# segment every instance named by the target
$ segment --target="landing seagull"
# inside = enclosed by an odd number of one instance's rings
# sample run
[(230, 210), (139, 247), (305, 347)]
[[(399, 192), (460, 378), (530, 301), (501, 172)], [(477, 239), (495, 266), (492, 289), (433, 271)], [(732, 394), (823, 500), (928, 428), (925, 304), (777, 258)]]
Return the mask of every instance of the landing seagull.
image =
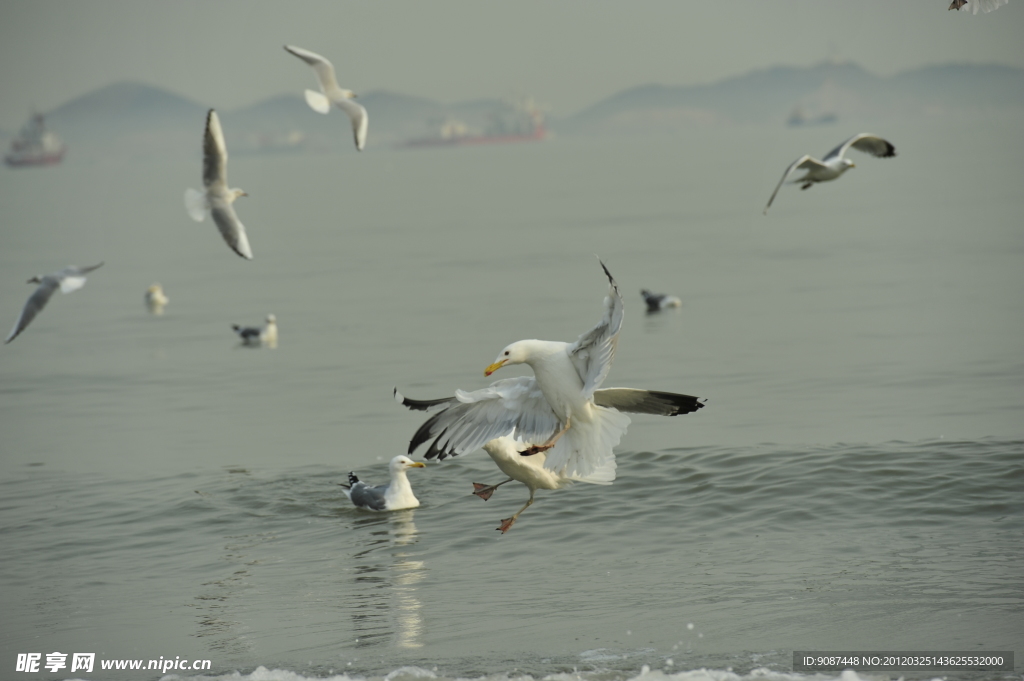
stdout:
[(185, 193), (185, 203), (188, 214), (195, 221), (202, 222), (209, 212), (228, 246), (242, 257), (251, 260), (253, 256), (244, 227), (238, 218), (232, 204), (239, 196), (249, 196), (241, 189), (228, 187), (226, 170), (228, 155), (219, 118), (213, 108), (208, 112), (204, 136), (203, 183), (205, 191), (187, 189)]
[(345, 493), (355, 506), (368, 510), (385, 511), (417, 508), (421, 504), (413, 492), (405, 472), (410, 468), (424, 468), (425, 464), (413, 461), (406, 456), (398, 455), (391, 460), (389, 467), (391, 482), (385, 485), (371, 486), (359, 480), (355, 473), (349, 472), (349, 484), (339, 483), (345, 489)]
[(641, 294), (644, 299), (647, 306), (647, 312), (650, 313), (658, 312), (662, 310), (674, 307), (681, 307), (682, 303), (681, 299), (672, 295), (653, 293), (645, 289), (641, 289)]
[(670, 415), (692, 413), (705, 405), (693, 396), (627, 388), (598, 389), (611, 368), (623, 315), (623, 303), (615, 281), (602, 263), (610, 288), (601, 322), (574, 343), (533, 340), (522, 340), (507, 346), (484, 372), (488, 376), (505, 365), (528, 363), (535, 375), (500, 380), (485, 388), (471, 392), (457, 390), (454, 397), (422, 402), (394, 396), (408, 408), (440, 411), (421, 426), (410, 441), (409, 454), (426, 441), (433, 439), (425, 455), (429, 459), (456, 455), (477, 449), (496, 437), (509, 436), (533, 444), (523, 451), (524, 457), (546, 451), (545, 468), (560, 476), (588, 482), (609, 483), (616, 479), (614, 450), (631, 419), (622, 412)]
[(1008, 0), (955, 0), (949, 5), (948, 10), (958, 10), (966, 6), (976, 15), (979, 11), (986, 13), (990, 12), (1003, 5), (1008, 4)]
[(58, 288), (65, 294), (78, 290), (85, 285), (87, 279), (84, 275), (98, 268), (105, 263), (101, 262), (97, 265), (85, 267), (70, 266), (60, 271), (44, 276), (34, 276), (25, 282), (39, 284), (36, 289), (27, 300), (19, 317), (5, 342), (9, 343), (23, 331), (46, 305), (51, 297)]
[(353, 100), (358, 96), (350, 90), (339, 87), (332, 63), (323, 56), (300, 47), (285, 45), (284, 49), (304, 61), (312, 67), (319, 81), (321, 92), (305, 89), (306, 101), (310, 108), (321, 114), (329, 114), (331, 102), (347, 114), (351, 121), (356, 149), (360, 151), (365, 147), (368, 125), (368, 116), (365, 108)]
[(276, 323), (276, 318), (274, 314), (267, 314), (265, 327), (241, 327), (238, 325), (232, 325), (232, 329), (238, 334), (244, 345), (257, 346), (262, 344), (270, 347), (276, 347), (278, 335), (278, 331)]
[(819, 161), (808, 155), (801, 156), (787, 168), (764, 209), (764, 214), (766, 214), (779, 190), (788, 177), (797, 169), (806, 169), (807, 173), (804, 177), (797, 179), (794, 183), (802, 184), (801, 189), (806, 190), (816, 183), (834, 180), (851, 168), (855, 167), (854, 163), (844, 157), (845, 152), (851, 147), (878, 157), (886, 158), (896, 156), (895, 147), (885, 139), (866, 133), (862, 133), (852, 137), (828, 153), (823, 160)]

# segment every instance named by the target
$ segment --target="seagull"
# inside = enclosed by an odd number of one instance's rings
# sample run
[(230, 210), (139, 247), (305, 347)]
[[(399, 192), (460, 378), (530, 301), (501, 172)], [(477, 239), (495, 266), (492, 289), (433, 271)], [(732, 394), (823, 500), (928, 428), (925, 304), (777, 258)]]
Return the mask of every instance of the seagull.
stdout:
[(623, 304), (615, 279), (601, 262), (610, 287), (601, 321), (574, 343), (522, 339), (506, 347), (485, 371), (486, 376), (507, 365), (529, 364), (535, 375), (499, 380), (488, 387), (472, 392), (457, 390), (454, 397), (425, 401), (408, 400), (395, 391), (395, 399), (411, 409), (440, 411), (425, 422), (413, 436), (408, 450), (410, 454), (421, 444), (433, 439), (425, 455), (426, 459), (443, 458), (475, 450), (496, 437), (511, 436), (532, 444), (521, 453), (526, 457), (547, 451), (544, 467), (558, 475), (583, 481), (611, 483), (615, 477), (615, 460), (613, 452), (631, 419), (622, 412), (656, 414), (669, 416), (697, 411), (705, 404), (694, 396), (627, 388), (598, 389), (610, 370), (622, 322)]
[(647, 304), (647, 313), (654, 313), (668, 308), (677, 307), (681, 307), (682, 303), (681, 299), (675, 296), (664, 294), (656, 294), (642, 288), (641, 294)]
[(187, 188), (184, 198), (187, 212), (192, 219), (201, 223), (209, 212), (228, 246), (243, 258), (251, 260), (253, 256), (244, 227), (235, 213), (233, 203), (239, 196), (249, 196), (246, 192), (237, 188), (229, 188), (227, 182), (227, 165), (228, 155), (219, 118), (214, 109), (209, 109), (204, 136), (203, 182), (205, 192)]
[(339, 87), (332, 63), (323, 56), (300, 47), (285, 45), (284, 49), (302, 60), (312, 67), (319, 81), (321, 92), (305, 89), (305, 99), (310, 108), (319, 113), (327, 115), (330, 111), (330, 104), (333, 103), (348, 115), (351, 121), (356, 149), (361, 152), (365, 145), (368, 126), (368, 115), (365, 108), (353, 100), (358, 96), (350, 90)]
[(39, 284), (36, 289), (26, 302), (19, 317), (6, 340), (5, 344), (9, 343), (23, 331), (46, 305), (53, 293), (59, 288), (65, 294), (78, 290), (85, 285), (87, 279), (84, 275), (102, 266), (105, 263), (101, 262), (97, 265), (85, 267), (70, 266), (60, 271), (43, 276), (34, 276), (25, 283)]
[(154, 283), (148, 288), (144, 298), (147, 307), (152, 314), (157, 315), (162, 315), (165, 306), (169, 303), (169, 299), (165, 294), (160, 283)]
[(253, 346), (257, 346), (262, 344), (272, 348), (277, 346), (277, 342), (278, 332), (276, 322), (276, 318), (274, 314), (268, 314), (266, 318), (266, 323), (264, 327), (241, 327), (237, 325), (232, 325), (232, 329), (237, 333), (242, 340), (243, 344)]
[(807, 174), (793, 183), (802, 183), (801, 189), (806, 190), (816, 183), (834, 180), (839, 177), (850, 168), (856, 165), (844, 157), (844, 153), (851, 147), (877, 157), (888, 158), (896, 155), (895, 147), (885, 139), (866, 133), (862, 133), (852, 137), (828, 153), (823, 160), (819, 161), (808, 155), (801, 156), (787, 168), (764, 209), (764, 214), (766, 214), (782, 184), (797, 169), (807, 169)]
[(371, 486), (359, 480), (353, 472), (348, 473), (349, 484), (340, 483), (345, 489), (345, 493), (355, 506), (369, 510), (384, 511), (408, 509), (417, 507), (421, 504), (414, 494), (405, 471), (410, 468), (423, 468), (427, 466), (423, 463), (414, 461), (402, 455), (393, 458), (389, 465), (391, 482), (385, 485)]
[(949, 5), (948, 10), (955, 9), (959, 11), (962, 7), (967, 6), (972, 10), (972, 13), (976, 15), (979, 11), (986, 13), (990, 12), (1003, 5), (1008, 4), (1008, 0), (955, 0)]

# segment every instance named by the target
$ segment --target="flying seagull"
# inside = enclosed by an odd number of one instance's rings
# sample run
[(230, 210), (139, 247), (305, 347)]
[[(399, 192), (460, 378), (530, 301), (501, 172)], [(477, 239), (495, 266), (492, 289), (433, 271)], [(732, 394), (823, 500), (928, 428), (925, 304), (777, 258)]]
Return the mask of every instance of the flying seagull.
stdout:
[(852, 137), (831, 151), (820, 161), (808, 155), (802, 156), (788, 166), (765, 207), (764, 214), (766, 214), (779, 190), (788, 177), (797, 169), (804, 169), (808, 171), (804, 177), (796, 179), (793, 183), (802, 184), (801, 189), (806, 190), (816, 183), (834, 180), (851, 168), (855, 167), (854, 163), (844, 157), (845, 152), (851, 147), (874, 156), (884, 158), (896, 156), (895, 147), (885, 139), (866, 133), (862, 133)]
[(677, 307), (681, 307), (682, 303), (681, 299), (672, 295), (653, 293), (645, 289), (641, 289), (641, 294), (645, 301), (648, 313), (654, 313), (668, 308)]
[(948, 10), (958, 10), (966, 6), (976, 15), (979, 11), (987, 13), (992, 11), (1003, 5), (1007, 4), (1009, 0), (955, 0), (949, 5)]
[(85, 285), (87, 279), (84, 275), (98, 268), (105, 263), (101, 262), (97, 265), (85, 267), (70, 266), (60, 271), (43, 276), (34, 276), (26, 282), (38, 284), (36, 289), (27, 300), (19, 317), (5, 342), (9, 343), (23, 331), (46, 305), (53, 294), (58, 288), (65, 294), (78, 290)]
[(598, 389), (610, 370), (622, 322), (623, 302), (613, 277), (601, 263), (610, 286), (603, 316), (596, 326), (573, 343), (523, 339), (506, 347), (485, 371), (487, 376), (506, 365), (529, 364), (535, 375), (501, 380), (474, 392), (456, 391), (456, 396), (423, 402), (398, 399), (409, 408), (440, 411), (420, 427), (410, 442), (409, 453), (428, 440), (432, 440), (425, 455), (429, 459), (473, 451), (493, 439), (507, 435), (531, 444), (522, 455), (546, 452), (544, 467), (563, 477), (594, 482), (611, 483), (615, 477), (614, 449), (631, 419), (622, 412), (670, 415), (691, 413), (705, 406), (697, 397), (629, 388)]
[(229, 188), (227, 182), (227, 165), (228, 155), (219, 118), (213, 108), (208, 112), (204, 136), (203, 181), (205, 192), (187, 188), (184, 199), (187, 211), (191, 218), (201, 223), (209, 212), (225, 241), (233, 251), (242, 257), (251, 260), (253, 256), (244, 227), (235, 213), (233, 203), (239, 196), (247, 196), (246, 192), (237, 188)]
[(241, 327), (238, 325), (232, 325), (232, 329), (238, 334), (241, 339), (243, 344), (252, 346), (265, 345), (269, 347), (276, 347), (277, 343), (278, 331), (276, 323), (276, 318), (274, 314), (268, 314), (266, 318), (266, 323), (262, 328), (258, 327)]
[(285, 45), (284, 49), (302, 60), (312, 67), (318, 79), (321, 91), (305, 90), (306, 101), (310, 108), (321, 114), (329, 114), (331, 102), (347, 114), (351, 121), (356, 149), (360, 151), (365, 147), (368, 125), (368, 117), (366, 109), (353, 100), (358, 96), (350, 90), (339, 87), (332, 63), (323, 56), (300, 47)]
[(349, 472), (349, 484), (340, 483), (345, 489), (345, 493), (355, 506), (369, 510), (384, 511), (408, 509), (418, 507), (420, 503), (413, 493), (406, 471), (411, 468), (424, 468), (425, 464), (413, 461), (406, 456), (400, 455), (393, 458), (389, 465), (390, 483), (378, 486), (371, 486), (359, 480), (355, 473)]

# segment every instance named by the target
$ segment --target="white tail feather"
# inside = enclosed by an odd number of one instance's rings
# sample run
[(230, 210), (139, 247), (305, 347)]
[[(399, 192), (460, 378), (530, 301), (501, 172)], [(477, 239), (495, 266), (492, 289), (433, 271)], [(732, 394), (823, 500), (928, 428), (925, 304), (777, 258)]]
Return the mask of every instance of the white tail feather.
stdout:
[(197, 190), (189, 188), (185, 190), (184, 199), (186, 209), (190, 217), (197, 222), (204, 221), (208, 212), (208, 206), (205, 194)]
[(330, 101), (325, 95), (320, 92), (307, 89), (305, 92), (305, 99), (310, 108), (315, 111), (322, 114), (328, 114), (330, 111)]
[(575, 480), (597, 484), (610, 484), (615, 478), (616, 463), (613, 448), (618, 445), (630, 422), (628, 416), (614, 409), (594, 407), (594, 419), (590, 422), (572, 421), (570, 426), (547, 455), (545, 467)]
[(81, 288), (86, 284), (86, 277), (76, 277), (70, 276), (62, 279), (60, 285), (61, 292), (66, 294), (77, 290)]

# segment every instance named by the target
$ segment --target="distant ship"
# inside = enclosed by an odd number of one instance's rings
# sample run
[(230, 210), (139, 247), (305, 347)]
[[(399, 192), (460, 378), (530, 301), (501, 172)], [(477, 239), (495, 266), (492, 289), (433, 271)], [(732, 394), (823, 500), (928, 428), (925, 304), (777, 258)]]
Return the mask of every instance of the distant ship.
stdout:
[(537, 141), (546, 137), (543, 114), (531, 99), (520, 104), (511, 104), (490, 113), (485, 129), (481, 132), (474, 131), (461, 121), (450, 119), (441, 124), (437, 134), (433, 136), (408, 140), (399, 145), (408, 148), (469, 145)]
[(835, 123), (838, 119), (837, 115), (833, 113), (825, 113), (812, 117), (806, 115), (801, 107), (797, 106), (792, 112), (787, 120), (786, 125), (793, 127), (804, 126), (825, 125)]
[(10, 150), (4, 160), (8, 166), (15, 167), (45, 166), (58, 164), (62, 161), (66, 147), (56, 134), (46, 129), (42, 114), (34, 114), (12, 141)]

